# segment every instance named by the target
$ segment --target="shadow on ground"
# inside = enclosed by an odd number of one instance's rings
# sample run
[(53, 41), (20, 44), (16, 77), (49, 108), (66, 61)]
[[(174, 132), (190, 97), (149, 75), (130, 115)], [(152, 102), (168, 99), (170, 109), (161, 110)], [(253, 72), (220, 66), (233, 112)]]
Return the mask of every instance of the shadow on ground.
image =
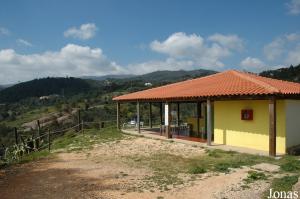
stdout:
[(110, 185), (104, 185), (103, 179), (107, 180), (115, 178), (112, 176), (102, 176), (100, 181), (95, 175), (95, 178), (80, 177), (80, 169), (58, 169), (48, 168), (48, 165), (60, 161), (59, 159), (48, 159), (16, 166), (15, 167), (0, 171), (0, 191), (2, 199), (21, 199), (19, 198), (30, 199), (41, 198), (45, 199), (52, 198), (107, 198), (107, 196), (100, 196), (102, 191), (121, 189), (116, 184)]

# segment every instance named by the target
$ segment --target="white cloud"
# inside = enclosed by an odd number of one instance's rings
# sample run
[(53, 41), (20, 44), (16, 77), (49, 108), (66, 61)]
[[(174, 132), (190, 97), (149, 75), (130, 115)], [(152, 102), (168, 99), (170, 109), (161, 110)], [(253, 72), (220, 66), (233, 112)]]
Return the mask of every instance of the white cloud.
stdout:
[(300, 12), (300, 0), (291, 0), (290, 2), (286, 4), (288, 9), (288, 13), (292, 15), (298, 15)]
[(268, 44), (264, 46), (264, 54), (267, 59), (274, 62), (281, 63), (278, 65), (284, 65), (288, 66), (291, 64), (296, 65), (300, 64), (300, 42), (299, 44), (300, 38), (300, 33), (291, 33), (283, 35), (282, 35), (276, 38), (271, 42)]
[(276, 59), (280, 58), (284, 51), (285, 40), (282, 38), (281, 37), (274, 39), (272, 42), (266, 45), (265, 45), (263, 50), (265, 55), (268, 60), (272, 61)]
[(209, 36), (208, 39), (210, 41), (216, 42), (222, 45), (223, 47), (236, 50), (243, 50), (244, 48), (244, 44), (243, 40), (236, 35), (224, 35), (217, 33), (216, 34)]
[(156, 40), (151, 43), (150, 46), (152, 50), (162, 53), (167, 54), (173, 57), (179, 57), (188, 56), (196, 51), (198, 51), (202, 49), (204, 44), (204, 39), (200, 36), (195, 35), (197, 34), (186, 35), (186, 34), (182, 32), (178, 32), (171, 35), (164, 41), (162, 42)]
[(6, 36), (10, 34), (10, 31), (7, 29), (3, 27), (0, 27), (0, 35), (5, 35)]
[(287, 57), (285, 61), (288, 64), (293, 64), (294, 66), (300, 64), (300, 44), (297, 45), (299, 46), (297, 46), (292, 50), (288, 52)]
[(107, 59), (100, 48), (92, 48), (85, 46), (81, 46), (72, 44), (68, 44), (58, 51), (50, 51), (39, 54), (34, 54), (24, 55), (16, 53), (13, 49), (6, 49), (0, 50), (0, 76), (1, 84), (5, 84), (20, 81), (26, 81), (35, 78), (50, 76), (72, 76), (95, 75), (116, 74), (123, 73), (125, 70), (114, 62)]
[(97, 29), (96, 25), (93, 23), (85, 23), (87, 24), (82, 24), (79, 28), (75, 27), (72, 27), (65, 31), (64, 34), (65, 37), (70, 37), (79, 39), (83, 40), (87, 40), (93, 38), (95, 36)]
[(28, 47), (32, 47), (33, 45), (29, 42), (23, 39), (17, 39), (16, 42), (21, 45), (27, 46)]
[(225, 65), (220, 59), (230, 56), (237, 46), (241, 46), (234, 43), (238, 40), (238, 44), (241, 40), (237, 37), (228, 36), (231, 38), (224, 35), (218, 34), (209, 39), (205, 39), (199, 35), (194, 34), (188, 35), (182, 32), (171, 34), (166, 40), (162, 41), (156, 40), (150, 43), (150, 48), (154, 51), (168, 55), (171, 58), (178, 61), (191, 61), (194, 63), (194, 67), (204, 67), (209, 68), (222, 67)]
[(298, 33), (289, 33), (291, 34), (286, 34), (285, 36), (288, 41), (295, 41), (300, 40), (300, 34)]
[(257, 58), (252, 57), (249, 57), (245, 58), (245, 59), (241, 61), (240, 66), (241, 64), (242, 68), (248, 70), (246, 71), (251, 71), (255, 72), (260, 71), (266, 68), (266, 64), (264, 62)]
[(190, 70), (194, 69), (195, 65), (196, 64), (192, 61), (186, 60), (182, 60), (180, 61), (173, 58), (168, 58), (165, 60), (154, 60), (146, 62), (133, 64), (129, 64), (127, 67), (128, 71), (135, 74), (143, 74), (159, 70), (179, 70), (181, 69)]

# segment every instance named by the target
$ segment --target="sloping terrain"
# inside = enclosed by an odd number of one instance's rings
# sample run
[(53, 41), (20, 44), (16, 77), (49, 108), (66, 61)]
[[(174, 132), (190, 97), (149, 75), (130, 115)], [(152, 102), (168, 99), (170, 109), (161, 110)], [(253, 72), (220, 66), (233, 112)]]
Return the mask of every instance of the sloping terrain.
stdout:
[(203, 148), (185, 144), (130, 136), (119, 134), (109, 135), (104, 131), (90, 134), (88, 130), (84, 135), (73, 137), (73, 141), (64, 139), (54, 142), (52, 156), (38, 161), (19, 165), (0, 171), (0, 191), (2, 199), (35, 198), (103, 198), (115, 199), (124, 198), (209, 198), (260, 198), (266, 194), (271, 186), (275, 186), (273, 180), (291, 176), (293, 180), (291, 185), (285, 179), (285, 184), (289, 185), (288, 189), (292, 189), (293, 183), (297, 189), (298, 176), (291, 173), (283, 173), (276, 164), (281, 164), (281, 162), (264, 157), (220, 151), (208, 151)]
[(0, 92), (0, 102), (16, 102), (22, 99), (32, 97), (36, 97), (52, 95), (54, 94), (59, 95), (64, 95), (66, 96), (83, 92), (89, 91), (92, 87), (90, 83), (84, 80), (76, 78), (44, 78), (40, 79), (36, 79), (28, 82), (20, 83), (2, 90)]

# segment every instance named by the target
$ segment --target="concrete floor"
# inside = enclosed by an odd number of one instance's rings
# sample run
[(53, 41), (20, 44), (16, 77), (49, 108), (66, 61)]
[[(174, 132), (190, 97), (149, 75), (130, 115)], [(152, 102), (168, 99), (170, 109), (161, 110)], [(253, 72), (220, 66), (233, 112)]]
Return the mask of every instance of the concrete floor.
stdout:
[[(141, 129), (141, 133), (138, 133), (137, 130), (133, 129), (122, 129), (122, 132), (128, 134), (137, 136), (141, 136), (153, 139), (156, 139), (168, 141), (173, 141), (191, 145), (194, 145), (210, 149), (220, 149), (226, 151), (236, 151), (236, 152), (252, 154), (256, 155), (269, 156), (269, 153), (266, 151), (257, 150), (243, 147), (238, 147), (220, 144), (217, 144), (212, 142), (211, 146), (209, 146), (205, 143), (201, 142), (197, 142), (188, 140), (173, 138), (169, 139), (164, 136), (158, 135), (157, 136), (157, 131), (154, 130), (152, 131), (148, 129)], [(284, 154), (282, 154), (277, 154), (277, 156), (280, 156)]]

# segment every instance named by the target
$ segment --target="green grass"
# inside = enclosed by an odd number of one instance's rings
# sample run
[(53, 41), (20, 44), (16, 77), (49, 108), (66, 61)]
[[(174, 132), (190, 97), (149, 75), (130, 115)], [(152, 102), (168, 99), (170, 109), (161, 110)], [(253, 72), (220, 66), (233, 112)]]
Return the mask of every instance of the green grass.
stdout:
[(266, 180), (267, 178), (267, 176), (262, 172), (253, 171), (249, 171), (248, 174), (247, 178), (243, 180), (247, 183), (245, 184), (249, 184), (259, 180)]
[[(285, 176), (281, 178), (275, 178), (272, 182), (270, 188), (271, 190), (272, 188), (273, 192), (278, 191), (283, 191), (285, 192), (292, 191), (292, 186), (298, 182), (299, 175), (292, 175), (290, 176)], [(268, 198), (269, 194), (269, 190), (266, 190), (264, 194), (264, 198)]]
[(155, 183), (155, 187), (159, 186), (157, 187), (162, 191), (167, 191), (169, 185), (178, 185), (183, 183), (182, 179), (178, 178), (178, 173), (181, 173), (183, 168), (185, 173), (187, 170), (187, 165), (186, 159), (180, 156), (162, 153), (157, 153), (159, 154), (154, 154), (150, 156), (141, 156), (137, 157), (127, 156), (127, 163), (134, 167), (147, 167), (154, 171), (154, 175), (149, 176), (144, 179), (146, 183), (145, 188), (152, 188), (152, 183)]
[(1, 160), (0, 161), (0, 169), (3, 168), (5, 168), (15, 164), (20, 164), (29, 162), (34, 161), (36, 161), (44, 158), (49, 157), (52, 155), (48, 150), (43, 150), (39, 151), (33, 152), (29, 154), (26, 154), (18, 160), (12, 160), (9, 162)]
[(198, 158), (193, 159), (196, 165), (206, 169), (207, 170), (226, 173), (232, 168), (239, 168), (242, 166), (250, 166), (263, 162), (275, 162), (274, 159), (267, 157), (248, 154), (233, 152), (235, 151), (224, 151), (220, 150), (216, 149), (218, 150), (208, 150), (206, 156), (201, 156)]
[(232, 166), (227, 162), (220, 162), (222, 163), (218, 163), (215, 165), (213, 170), (219, 172), (225, 173), (229, 173), (230, 172), (230, 168), (235, 168), (238, 166)]
[[(290, 171), (298, 172), (298, 166), (299, 160), (295, 157), (285, 157), (279, 160), (277, 160), (271, 157), (262, 156), (247, 154), (230, 151), (223, 151), (218, 149), (216, 150), (207, 150), (206, 154), (196, 157), (192, 157), (188, 158), (173, 154), (165, 153), (158, 153), (148, 156), (127, 156), (126, 159), (128, 164), (133, 167), (146, 167), (151, 169), (155, 174), (146, 178), (145, 181), (154, 182), (158, 186), (160, 190), (167, 190), (170, 185), (176, 185), (184, 183), (178, 174), (180, 173), (185, 174), (192, 174), (191, 178), (196, 177), (193, 174), (200, 174), (208, 172), (227, 173), (233, 168), (240, 168), (243, 166), (252, 166), (261, 163), (267, 163), (279, 165), (284, 169), (283, 173)], [(258, 180), (267, 180), (268, 178), (264, 172), (250, 171), (245, 181), (248, 184)]]
[(47, 114), (52, 113), (56, 111), (55, 107), (45, 107), (43, 108), (39, 108), (32, 110), (31, 110), (20, 115), (18, 115), (16, 119), (12, 121), (6, 121), (2, 122), (4, 123), (8, 126), (13, 127), (20, 127), (22, 124), (36, 120), (44, 116), (45, 115), (49, 115)]
[(117, 130), (113, 127), (109, 127), (100, 130), (94, 129), (85, 130), (84, 133), (79, 133), (74, 131), (70, 131), (61, 136), (58, 137), (53, 140), (51, 146), (51, 152), (49, 152), (47, 148), (43, 150), (24, 155), (21, 159), (10, 162), (0, 161), (0, 168), (6, 167), (15, 164), (20, 163), (24, 163), (38, 160), (45, 157), (49, 157), (49, 155), (52, 155), (61, 150), (66, 151), (76, 151), (81, 150), (88, 149), (92, 148), (94, 144), (106, 142), (117, 141), (125, 137), (121, 132)]
[(189, 173), (194, 174), (200, 174), (205, 173), (208, 171), (204, 168), (199, 166), (193, 166), (189, 169)]
[(27, 155), (23, 156), (21, 160), (20, 159), (20, 163), (24, 163), (32, 161), (34, 161), (47, 157), (48, 157), (52, 154), (47, 150), (43, 150), (41, 151), (33, 152)]
[(168, 185), (176, 185), (184, 183), (178, 176), (179, 173), (188, 174), (199, 174), (207, 172), (217, 172), (228, 173), (230, 170), (230, 168), (238, 168), (242, 166), (251, 166), (263, 162), (277, 162), (272, 158), (266, 157), (239, 153), (230, 151), (214, 150), (209, 150), (206, 154), (198, 157), (188, 158), (177, 155), (165, 153), (158, 153), (148, 156), (127, 156), (126, 158), (129, 165), (133, 167), (145, 167), (149, 168), (154, 171), (154, 175), (147, 178), (146, 181), (149, 180), (153, 182), (163, 191)]
[(297, 183), (298, 181), (299, 175), (294, 175), (292, 176), (285, 176), (281, 178), (275, 178), (272, 183), (271, 185), (271, 189), (272, 188), (276, 191), (288, 191), (292, 190), (293, 185)]
[(52, 146), (51, 144), (51, 149), (55, 150), (64, 149), (62, 150), (72, 151), (76, 151), (86, 149), (91, 149), (95, 144), (99, 143), (117, 141), (122, 139), (126, 136), (119, 131), (113, 127), (107, 127), (107, 128), (99, 130), (95, 129), (92, 129), (84, 130), (84, 133), (80, 133), (72, 131), (71, 132), (67, 132), (64, 136), (59, 137), (53, 141)]
[(282, 171), (286, 172), (299, 173), (300, 171), (300, 161), (298, 156), (298, 158), (295, 156), (286, 156), (281, 160), (281, 164), (280, 167)]
[[(228, 173), (233, 168), (239, 168), (243, 166), (252, 166), (263, 162), (280, 165), (282, 173), (293, 173), (299, 172), (299, 157), (289, 156), (285, 156), (279, 160), (269, 157), (253, 155), (229, 151), (225, 151), (216, 149), (218, 150), (207, 150), (205, 154), (195, 157), (184, 157), (179, 155), (162, 152), (149, 155), (130, 155), (119, 158), (124, 158), (125, 162), (134, 168), (142, 168), (146, 167), (154, 173), (144, 178), (145, 184), (143, 188), (150, 188), (157, 187), (162, 191), (170, 190), (170, 186), (176, 186), (185, 183), (185, 180), (181, 178), (179, 174), (190, 174), (190, 181), (198, 176), (192, 174), (202, 174), (208, 172)], [(108, 142), (114, 142), (117, 144), (122, 139), (129, 139), (133, 137), (131, 136), (123, 134), (114, 127), (109, 127), (100, 130), (94, 129), (87, 129), (82, 133), (71, 131), (66, 133), (62, 136), (55, 138), (51, 145), (51, 154), (62, 151), (79, 151), (91, 149), (96, 144)], [(295, 176), (281, 179), (275, 179), (272, 186), (277, 189), (281, 186), (285, 189), (290, 188), (291, 184), (295, 183)], [(45, 157), (49, 156), (50, 153), (46, 150), (37, 152), (24, 156), (21, 162), (33, 161)], [(246, 184), (259, 180), (266, 180), (267, 176), (262, 172), (253, 172), (248, 172), (248, 176), (245, 180)], [(285, 179), (288, 183), (288, 185), (283, 185)]]

